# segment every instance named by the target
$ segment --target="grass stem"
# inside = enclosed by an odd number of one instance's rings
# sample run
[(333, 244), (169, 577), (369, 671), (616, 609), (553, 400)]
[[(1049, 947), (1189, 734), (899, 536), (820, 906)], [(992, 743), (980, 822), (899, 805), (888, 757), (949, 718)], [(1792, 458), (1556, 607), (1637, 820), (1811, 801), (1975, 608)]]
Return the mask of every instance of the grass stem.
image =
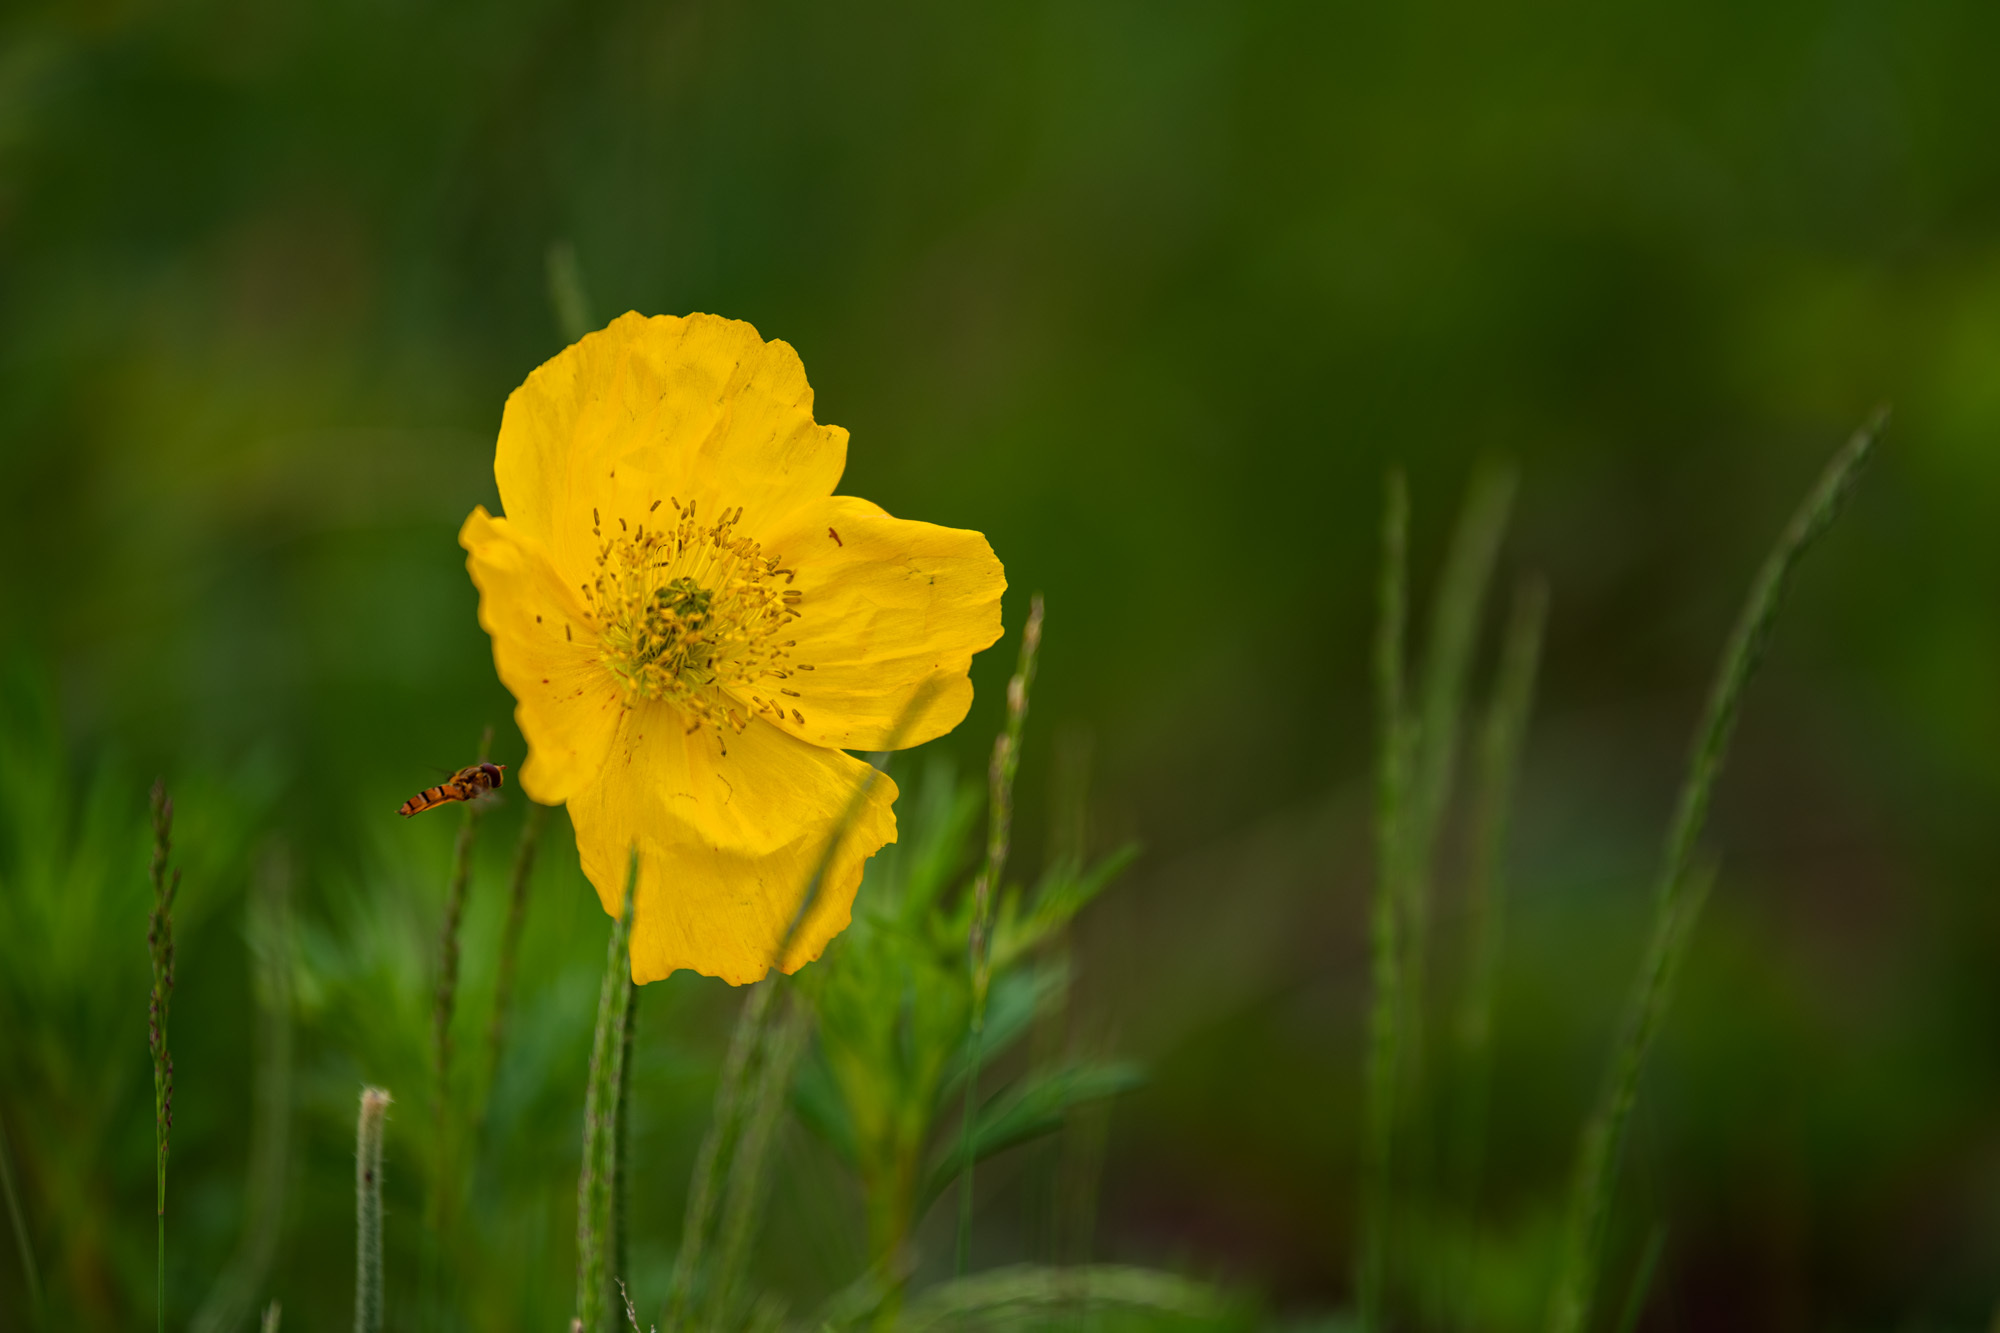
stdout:
[(165, 1215), (167, 1166), (172, 1119), (173, 1063), (168, 1044), (169, 1011), (174, 982), (174, 948), (171, 911), (180, 883), (180, 870), (166, 873), (171, 847), (173, 806), (162, 781), (155, 782), (150, 795), (154, 841), (150, 875), (154, 892), (154, 907), (149, 921), (148, 940), (153, 976), (149, 1012), (149, 1045), (153, 1062), (156, 1127), (157, 1328), (164, 1333), (166, 1296), (166, 1238)]
[(251, 1125), (246, 1217), (237, 1249), (212, 1286), (190, 1325), (191, 1333), (233, 1333), (252, 1317), (276, 1254), (284, 1210), (285, 1179), (288, 1174), (292, 1063), (292, 943), (290, 908), (290, 864), (282, 845), (271, 845), (260, 855), (252, 880), (248, 922), (255, 978), (257, 1055)]
[[(504, 1047), (505, 1027), (514, 989), (520, 945), (524, 929), (529, 885), (542, 833), (548, 817), (548, 807), (530, 800), (526, 806), (511, 873), (507, 917), (504, 925), (498, 961), (493, 1006), (487, 1034), (487, 1099), (490, 1103), (492, 1081), (497, 1078)], [(483, 1106), (480, 1119), (486, 1117)]]
[(1715, 784), (1727, 754), (1745, 689), (1766, 654), (1785, 593), (1801, 556), (1839, 514), (1887, 419), (1879, 411), (1829, 462), (1760, 569), (1728, 641), (1708, 697), (1665, 846), (1648, 941), (1600, 1099), (1581, 1139), (1548, 1325), (1552, 1333), (1580, 1333), (1588, 1324), (1602, 1261), (1603, 1243), (1619, 1160), (1649, 1046), (1670, 1000), (1671, 986), (1704, 897), (1706, 879), (1695, 872), (1695, 853)]
[(370, 1086), (361, 1093), (357, 1128), (355, 1333), (381, 1333), (384, 1318), (382, 1172), (382, 1150), (387, 1109), (392, 1099), (386, 1090)]
[(1409, 724), (1404, 714), (1404, 680), (1406, 655), (1408, 494), (1404, 476), (1397, 470), (1386, 481), (1374, 664), (1378, 717), (1376, 800), (1376, 880), (1371, 911), (1370, 940), (1373, 993), (1369, 1021), (1366, 1078), (1366, 1137), (1363, 1147), (1360, 1253), (1357, 1280), (1362, 1327), (1371, 1333), (1383, 1329), (1400, 1027), (1403, 1010), (1399, 918), (1402, 897), (1404, 805), (1407, 799)]
[(612, 928), (594, 1033), (586, 1093), (581, 1167), (578, 1182), (576, 1322), (585, 1333), (607, 1333), (612, 1323), (611, 1284), (615, 1235), (618, 1120), (625, 1094), (627, 1040), (624, 1032), (636, 988), (632, 983), (629, 950), (640, 861), (636, 848), (630, 852), (622, 909)]
[(989, 770), (988, 838), (985, 860), (973, 886), (974, 906), (969, 939), (969, 963), (972, 984), (968, 1068), (964, 1085), (962, 1169), (960, 1180), (955, 1272), (962, 1277), (967, 1273), (974, 1197), (974, 1164), (973, 1143), (987, 999), (991, 976), (991, 926), (993, 897), (998, 891), (1008, 855), (1011, 832), (1012, 790), (1017, 772), (1030, 690), (1034, 677), (1044, 621), (1044, 601), (1040, 593), (1034, 594), (1024, 627), (1016, 671), (1008, 683), (1006, 724), (995, 744)]
[(5, 1199), (28, 1294), (34, 1326), (39, 1329), (44, 1323), (43, 1300), (40, 1276), (12, 1168), (11, 1154), (3, 1122), (0, 1122), (0, 1190), (4, 1190)]
[[(1505, 933), (1507, 837), (1523, 742), (1532, 707), (1548, 607), (1547, 585), (1534, 579), (1523, 584), (1515, 593), (1492, 694), (1481, 723), (1476, 751), (1469, 870), (1465, 896), (1466, 938), (1463, 985), (1455, 1028), (1463, 1077), (1462, 1094), (1455, 1107), (1455, 1167), (1465, 1218), (1476, 1219), (1482, 1186), (1491, 1077), (1495, 992)], [(1460, 1312), (1469, 1318), (1477, 1313), (1462, 1304)]]

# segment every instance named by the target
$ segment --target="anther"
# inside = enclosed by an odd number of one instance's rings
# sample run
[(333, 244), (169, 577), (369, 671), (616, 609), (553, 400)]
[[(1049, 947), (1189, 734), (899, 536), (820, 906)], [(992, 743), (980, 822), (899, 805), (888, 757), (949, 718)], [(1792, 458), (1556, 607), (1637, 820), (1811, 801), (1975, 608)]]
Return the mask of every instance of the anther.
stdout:
[(797, 708), (791, 709), (793, 717), (799, 725), (803, 726), (805, 722), (802, 714)]
[(620, 516), (619, 520), (621, 531), (629, 531), (629, 529), (624, 518)]
[(815, 670), (814, 665), (804, 664), (794, 664), (793, 670), (804, 671), (811, 671)]
[(833, 539), (838, 546), (844, 547), (844, 543), (837, 532), (832, 526), (827, 529), (829, 537)]
[(661, 501), (656, 498), (649, 507), (648, 513), (652, 512), (658, 508)]
[(597, 508), (593, 506), (593, 526), (601, 526), (601, 519)]
[(800, 692), (780, 687), (780, 693), (797, 698), (803, 696)]
[(571, 628), (566, 622), (565, 627), (565, 640), (573, 642), (573, 637), (571, 633)]

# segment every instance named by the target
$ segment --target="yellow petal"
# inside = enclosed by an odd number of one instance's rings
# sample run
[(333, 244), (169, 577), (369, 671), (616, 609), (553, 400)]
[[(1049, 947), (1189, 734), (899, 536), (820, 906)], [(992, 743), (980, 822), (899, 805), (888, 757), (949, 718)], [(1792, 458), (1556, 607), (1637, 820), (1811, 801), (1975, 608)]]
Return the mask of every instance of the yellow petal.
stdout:
[[(963, 719), (971, 703), (970, 659), (1000, 638), (1004, 570), (984, 537), (976, 532), (893, 518), (871, 502), (849, 497), (832, 497), (801, 506), (767, 534), (764, 545), (794, 570), (801, 597), (791, 661), (802, 666), (781, 683), (771, 682), (788, 717), (783, 729), (817, 745), (863, 750), (914, 746), (949, 731)], [(904, 716), (921, 694), (916, 713)]]
[(506, 515), (547, 548), (567, 583), (588, 577), (598, 550), (593, 525), (612, 531), (618, 521), (664, 525), (671, 516), (664, 502), (696, 503), (702, 520), (718, 517), (725, 508), (744, 508), (743, 531), (752, 533), (802, 502), (830, 495), (844, 468), (847, 432), (813, 422), (813, 395), (796, 351), (781, 341), (765, 342), (750, 324), (709, 315), (643, 317), (630, 312), (538, 367), (507, 401), (496, 449), (495, 474)]
[(518, 701), (514, 716), (530, 750), (518, 778), (530, 797), (545, 804), (559, 804), (596, 777), (608, 754), (622, 708), (622, 694), (613, 676), (598, 660), (599, 647), (588, 616), (579, 599), (558, 578), (543, 548), (504, 518), (493, 518), (481, 507), (474, 510), (461, 529), (460, 543), (468, 552), (467, 567), (480, 593), (479, 621), (491, 637), (497, 673)]
[(808, 913), (793, 935), (780, 966), (788, 974), (813, 959), (847, 923), (866, 859), (895, 837), (894, 782), (849, 755), (808, 745), (758, 721), (721, 741), (709, 727), (689, 732), (681, 715), (669, 705), (651, 702), (628, 713), (600, 779), (568, 801), (583, 868), (607, 910), (616, 914), (622, 899), (628, 851), (636, 842), (641, 862), (632, 947), (633, 980), (644, 984), (685, 968), (743, 985), (766, 976), (832, 839), (839, 832), (839, 845)]

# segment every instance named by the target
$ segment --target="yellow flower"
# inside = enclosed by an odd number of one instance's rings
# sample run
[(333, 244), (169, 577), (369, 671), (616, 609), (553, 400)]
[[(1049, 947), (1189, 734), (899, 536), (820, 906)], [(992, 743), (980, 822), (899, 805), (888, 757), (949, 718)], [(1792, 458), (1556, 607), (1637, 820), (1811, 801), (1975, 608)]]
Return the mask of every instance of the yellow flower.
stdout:
[[(583, 867), (609, 913), (620, 910), (628, 848), (642, 858), (632, 944), (633, 979), (645, 983), (686, 967), (740, 984), (811, 961), (846, 924), (865, 860), (895, 836), (894, 783), (877, 778), (843, 833), (842, 820), (874, 770), (845, 752), (918, 744), (954, 728), (971, 704), (970, 657), (999, 638), (1003, 569), (981, 534), (894, 518), (865, 500), (831, 494), (844, 469), (847, 431), (815, 423), (804, 369), (790, 345), (764, 341), (749, 324), (701, 314), (680, 318), (626, 315), (536, 369), (506, 403), (494, 465), (505, 518), (475, 508), (460, 532), (500, 677), (517, 699), (516, 719), (530, 749), (519, 782), (536, 801), (569, 806)], [(776, 959), (808, 883), (836, 832), (842, 837), (812, 908)]]

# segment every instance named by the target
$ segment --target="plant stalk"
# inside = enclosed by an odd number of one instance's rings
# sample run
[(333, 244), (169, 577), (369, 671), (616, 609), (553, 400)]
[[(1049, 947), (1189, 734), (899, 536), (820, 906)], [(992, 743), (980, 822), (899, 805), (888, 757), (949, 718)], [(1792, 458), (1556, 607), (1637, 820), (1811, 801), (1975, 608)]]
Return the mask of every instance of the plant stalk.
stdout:
[(968, 1069), (965, 1078), (962, 1118), (963, 1140), (955, 1271), (961, 1277), (967, 1273), (974, 1198), (973, 1144), (990, 974), (992, 903), (1005, 869), (1011, 835), (1012, 791), (1017, 771), (1030, 689), (1035, 673), (1044, 620), (1043, 596), (1034, 594), (1024, 627), (1018, 662), (1007, 689), (1008, 712), (1004, 730), (996, 741), (989, 769), (988, 839), (985, 860), (973, 886), (974, 906), (969, 942), (969, 964), (972, 982)]
[(636, 988), (632, 983), (629, 947), (640, 862), (635, 846), (630, 853), (622, 909), (612, 928), (593, 1042), (586, 1093), (581, 1167), (578, 1186), (578, 1269), (576, 1323), (586, 1333), (608, 1333), (612, 1323), (611, 1285), (616, 1237), (619, 1113), (624, 1103), (627, 1071), (625, 1028)]
[(1374, 663), (1378, 718), (1376, 794), (1376, 880), (1371, 910), (1370, 944), (1373, 993), (1370, 1013), (1366, 1078), (1366, 1135), (1362, 1176), (1360, 1260), (1357, 1280), (1362, 1328), (1370, 1333), (1383, 1329), (1391, 1202), (1392, 1160), (1404, 1006), (1399, 923), (1405, 871), (1402, 832), (1408, 795), (1411, 727), (1405, 715), (1404, 689), (1407, 610), (1408, 493), (1402, 472), (1394, 470), (1387, 479)]
[(1654, 897), (1654, 914), (1648, 942), (1599, 1103), (1582, 1136), (1548, 1326), (1552, 1333), (1580, 1333), (1588, 1325), (1602, 1261), (1603, 1243), (1618, 1166), (1647, 1051), (1671, 997), (1671, 986), (1702, 903), (1706, 880), (1695, 871), (1695, 855), (1714, 787), (1727, 754), (1745, 689), (1765, 656), (1785, 594), (1801, 556), (1839, 515), (1886, 421), (1886, 412), (1877, 412), (1829, 462), (1758, 573), (1724, 651), (1700, 723), (1666, 843)]
[(174, 982), (174, 946), (172, 930), (172, 908), (180, 883), (180, 870), (166, 873), (171, 847), (173, 806), (161, 779), (150, 789), (154, 843), (150, 874), (154, 892), (154, 907), (149, 921), (148, 942), (153, 974), (149, 1013), (149, 1045), (153, 1062), (156, 1126), (156, 1216), (157, 1250), (156, 1316), (159, 1333), (164, 1333), (166, 1294), (166, 1238), (165, 1215), (167, 1166), (172, 1119), (173, 1063), (168, 1044), (169, 1011)]
[(355, 1333), (381, 1333), (384, 1313), (383, 1263), (382, 1154), (386, 1112), (392, 1100), (387, 1090), (370, 1086), (361, 1093), (357, 1129), (357, 1196)]

